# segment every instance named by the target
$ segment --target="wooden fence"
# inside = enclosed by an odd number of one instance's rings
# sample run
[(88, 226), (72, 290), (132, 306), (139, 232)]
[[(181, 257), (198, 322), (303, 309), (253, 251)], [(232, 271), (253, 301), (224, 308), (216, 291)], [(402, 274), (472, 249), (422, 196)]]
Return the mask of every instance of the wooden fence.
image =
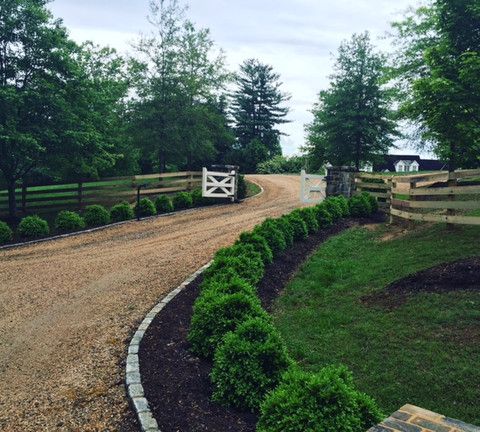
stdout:
[[(88, 180), (71, 183), (64, 183), (20, 184), (16, 190), (17, 210), (23, 213), (43, 213), (65, 209), (74, 210), (81, 210), (84, 206), (92, 204), (100, 204), (110, 206), (121, 201), (135, 202), (138, 185), (146, 185), (141, 190), (141, 196), (152, 196), (190, 190), (201, 186), (202, 178), (202, 172), (187, 171), (183, 172), (142, 175), (126, 177), (107, 178), (96, 181)], [(0, 215), (8, 213), (8, 193), (4, 189), (0, 194)]]
[(452, 224), (480, 225), (480, 217), (467, 214), (471, 211), (480, 209), (480, 169), (473, 170), (460, 170), (453, 173), (444, 172), (398, 177), (392, 177), (392, 194), (390, 214), (392, 216), (414, 221), (441, 222)]
[(454, 224), (480, 225), (480, 216), (468, 215), (469, 211), (480, 209), (480, 169), (473, 170), (460, 170), (450, 175), (448, 171), (443, 171), (431, 173), (397, 176), (377, 174), (361, 173), (356, 174), (356, 193), (368, 192), (377, 198), (380, 209), (394, 217), (410, 220), (432, 222), (442, 222)]

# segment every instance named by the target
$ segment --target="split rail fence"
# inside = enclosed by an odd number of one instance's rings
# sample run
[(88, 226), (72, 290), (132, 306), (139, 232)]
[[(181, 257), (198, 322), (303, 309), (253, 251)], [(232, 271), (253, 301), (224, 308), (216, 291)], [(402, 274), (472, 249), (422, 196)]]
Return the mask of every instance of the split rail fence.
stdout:
[(393, 217), (415, 221), (419, 221), (455, 224), (480, 225), (480, 173), (480, 169), (472, 170), (459, 170), (452, 173), (445, 171), (430, 173), (401, 176), (390, 176), (361, 173), (357, 175), (356, 182), (357, 194), (366, 191), (378, 198), (380, 208)]
[[(56, 182), (37, 184), (22, 184), (17, 187), (16, 192), (17, 211), (24, 213), (44, 213), (66, 209), (73, 210), (80, 210), (89, 204), (100, 204), (110, 206), (121, 201), (135, 202), (138, 186), (144, 185), (140, 191), (141, 197), (148, 197), (182, 191), (187, 191), (201, 187), (202, 179), (202, 172), (190, 171), (183, 172), (141, 175), (126, 177), (105, 178), (97, 181), (87, 180), (71, 183), (60, 183)], [(0, 193), (0, 215), (8, 213), (8, 193), (3, 189)]]

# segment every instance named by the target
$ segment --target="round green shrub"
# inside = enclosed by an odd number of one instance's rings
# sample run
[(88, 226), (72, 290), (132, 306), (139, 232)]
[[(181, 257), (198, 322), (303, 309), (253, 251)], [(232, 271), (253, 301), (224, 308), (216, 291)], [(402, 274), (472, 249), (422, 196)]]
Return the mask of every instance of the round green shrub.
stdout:
[(246, 279), (241, 277), (238, 273), (236, 269), (231, 267), (226, 267), (221, 269), (221, 271), (217, 271), (209, 273), (208, 271), (204, 272), (204, 276), (202, 286), (210, 283), (217, 282), (228, 283), (235, 279), (239, 278), (243, 280), (248, 283), (251, 283)]
[(134, 211), (137, 216), (140, 217), (144, 217), (155, 216), (157, 213), (154, 203), (148, 198), (142, 198), (136, 206)]
[(371, 214), (373, 214), (377, 212), (379, 207), (377, 198), (367, 192), (362, 192), (361, 196), (362, 195), (368, 201), (370, 206), (370, 210)]
[(0, 220), (0, 244), (3, 244), (8, 242), (12, 240), (13, 238), (13, 232), (9, 226), (4, 222)]
[(272, 220), (276, 223), (278, 229), (280, 229), (284, 235), (286, 243), (287, 248), (291, 247), (293, 245), (294, 241), (294, 229), (291, 225), (287, 217), (285, 215), (281, 217)]
[(83, 217), (87, 226), (90, 227), (94, 227), (106, 225), (110, 223), (110, 213), (106, 208), (101, 205), (90, 205), (85, 208), (83, 213)]
[(207, 205), (212, 204), (216, 202), (214, 199), (208, 198), (202, 196), (202, 190), (200, 189), (194, 189), (191, 193), (192, 199), (192, 203), (194, 207), (204, 206)]
[(371, 206), (369, 200), (365, 196), (357, 195), (350, 198), (349, 203), (350, 215), (353, 217), (368, 217), (371, 213)]
[(260, 253), (256, 251), (252, 244), (239, 243), (235, 243), (234, 245), (227, 247), (219, 249), (216, 253), (214, 258), (227, 257), (231, 257), (246, 256), (249, 258), (262, 261)]
[(282, 375), (292, 363), (287, 353), (285, 345), (278, 332), (271, 323), (259, 318), (252, 318), (240, 324), (234, 332), (227, 333), (215, 353), (211, 379), (214, 387), (213, 394), (213, 400), (223, 405), (254, 412), (258, 411), (260, 404), (268, 392), (274, 389), (279, 382)]
[(233, 276), (229, 281), (210, 280), (204, 281), (201, 286), (201, 293), (199, 297), (212, 296), (241, 293), (252, 296), (257, 296), (256, 290), (253, 286), (243, 279), (238, 276)]
[(17, 228), (18, 232), (22, 237), (27, 238), (36, 238), (46, 236), (50, 233), (48, 222), (38, 216), (34, 215), (35, 216), (28, 216), (22, 219)]
[(157, 197), (156, 198), (154, 202), (154, 203), (157, 213), (160, 214), (170, 213), (174, 211), (174, 207), (171, 198), (165, 195), (161, 195)]
[(253, 232), (262, 236), (267, 242), (275, 258), (277, 256), (286, 250), (287, 246), (285, 236), (282, 231), (278, 228), (276, 223), (271, 219), (267, 219), (260, 225), (255, 228)]
[(193, 205), (192, 195), (190, 193), (186, 192), (178, 192), (173, 198), (173, 203), (175, 210), (187, 209), (192, 207)]
[(128, 202), (123, 202), (113, 206), (110, 210), (110, 218), (113, 223), (134, 219), (134, 210)]
[(315, 209), (317, 220), (319, 224), (320, 228), (325, 228), (330, 226), (333, 224), (333, 220), (332, 216), (325, 206), (323, 202), (314, 207)]
[(207, 358), (212, 358), (216, 348), (218, 347), (226, 333), (235, 330), (238, 325), (250, 318), (259, 317), (269, 320), (269, 316), (262, 308), (258, 298), (242, 293), (227, 295), (209, 295), (201, 297), (194, 304), (193, 312), (190, 329), (188, 337), (193, 352), (198, 355)]
[(256, 251), (260, 254), (264, 264), (269, 264), (273, 262), (273, 254), (267, 242), (261, 235), (250, 232), (244, 232), (240, 234), (239, 239), (236, 244), (245, 244), (252, 245), (255, 251)]
[(308, 233), (311, 234), (319, 231), (319, 225), (317, 220), (315, 211), (313, 208), (309, 207), (308, 208), (304, 208), (295, 210), (291, 213), (297, 214), (304, 221), (307, 228)]
[(297, 370), (290, 370), (284, 376), (279, 386), (268, 395), (261, 406), (261, 416), (256, 430), (260, 432), (296, 432), (300, 431), (311, 432), (323, 431), (350, 432), (363, 432), (381, 421), (383, 417), (380, 411), (372, 400), (358, 392), (354, 387), (351, 373), (344, 367), (329, 366), (323, 369), (317, 374), (308, 373)]
[(264, 265), (259, 254), (250, 256), (243, 254), (236, 256), (232, 256), (220, 255), (215, 258), (211, 266), (204, 272), (205, 278), (209, 278), (218, 273), (220, 274), (230, 269), (236, 273), (240, 277), (255, 286), (262, 278), (264, 274)]
[(333, 198), (329, 198), (325, 199), (323, 203), (326, 209), (330, 214), (332, 217), (332, 222), (334, 222), (342, 218), (343, 214), (342, 209), (340, 205), (337, 200), (332, 197)]
[(60, 211), (57, 215), (55, 219), (55, 229), (59, 232), (66, 232), (78, 230), (85, 228), (85, 221), (78, 213), (64, 210), (65, 211)]
[(292, 227), (293, 228), (294, 236), (295, 241), (305, 240), (308, 236), (308, 230), (306, 225), (303, 219), (296, 213), (293, 212), (285, 216)]
[(333, 197), (338, 203), (342, 211), (342, 216), (344, 217), (348, 217), (350, 214), (348, 202), (348, 199), (343, 195), (339, 195), (334, 197)]

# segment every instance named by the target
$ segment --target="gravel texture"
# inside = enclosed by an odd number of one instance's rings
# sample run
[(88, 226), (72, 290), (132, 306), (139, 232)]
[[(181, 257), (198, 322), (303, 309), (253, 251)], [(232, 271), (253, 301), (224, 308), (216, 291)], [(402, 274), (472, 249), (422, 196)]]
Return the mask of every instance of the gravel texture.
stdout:
[(233, 242), (243, 230), (249, 229), (267, 217), (283, 214), (299, 205), (299, 176), (251, 176), (266, 190), (262, 195), (242, 204), (200, 209), (194, 212), (130, 223), (100, 231), (0, 252), (0, 431), (109, 431), (128, 432), (138, 430), (134, 417), (129, 409), (124, 387), (125, 369), (124, 361), (131, 336), (142, 319), (160, 297), (178, 285), (193, 272), (210, 260), (216, 250)]

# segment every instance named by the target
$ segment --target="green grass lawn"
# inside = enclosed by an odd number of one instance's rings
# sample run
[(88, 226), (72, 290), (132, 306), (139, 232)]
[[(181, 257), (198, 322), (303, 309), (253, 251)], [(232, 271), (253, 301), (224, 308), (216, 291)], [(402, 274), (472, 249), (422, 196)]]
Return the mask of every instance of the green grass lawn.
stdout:
[(260, 193), (261, 192), (261, 188), (257, 184), (250, 181), (246, 180), (246, 184), (247, 188), (246, 197), (249, 197), (254, 196)]
[[(475, 424), (480, 424), (480, 292), (454, 292), (439, 294), (417, 294), (401, 306), (390, 311), (363, 305), (360, 300), (362, 296), (383, 289), (390, 283), (407, 275), (440, 263), (480, 254), (480, 228), (459, 226), (450, 232), (444, 225), (428, 226), (422, 225), (408, 233), (386, 241), (392, 228), (382, 226), (373, 231), (362, 228), (351, 229), (327, 241), (303, 267), (278, 300), (275, 309), (275, 321), (286, 341), (291, 353), (306, 370), (316, 371), (328, 364), (343, 363), (352, 369), (359, 388), (375, 398), (386, 413), (391, 413), (407, 402)], [(466, 336), (467, 328), (473, 336)]]

